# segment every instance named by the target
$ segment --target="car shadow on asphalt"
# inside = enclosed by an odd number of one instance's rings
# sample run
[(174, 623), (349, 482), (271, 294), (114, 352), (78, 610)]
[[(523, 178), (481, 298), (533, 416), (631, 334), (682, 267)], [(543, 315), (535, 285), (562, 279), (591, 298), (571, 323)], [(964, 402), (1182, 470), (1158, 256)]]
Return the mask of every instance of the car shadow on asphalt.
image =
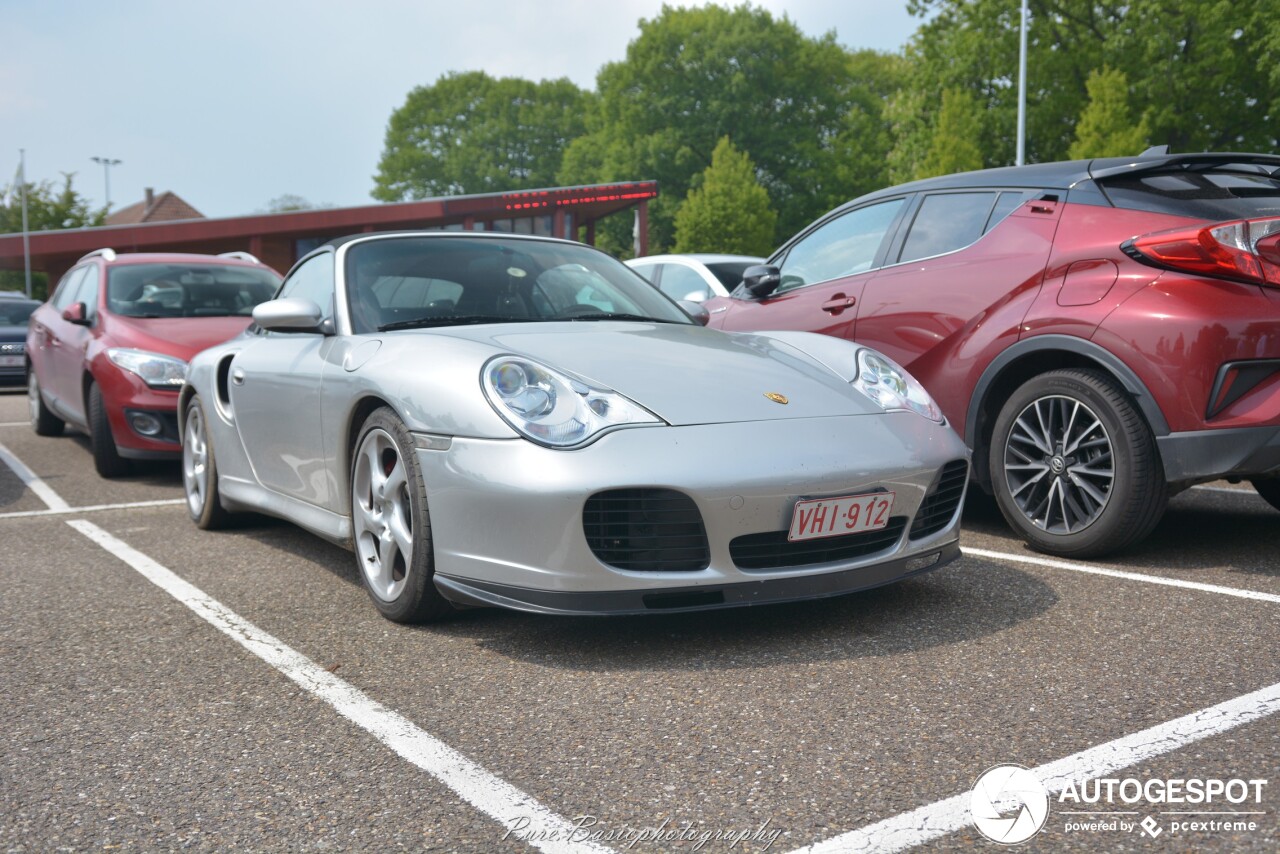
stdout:
[[(1151, 535), (1123, 551), (1085, 562), (1140, 572), (1179, 572), (1227, 568), (1230, 572), (1280, 578), (1280, 563), (1273, 557), (1280, 552), (1280, 514), (1250, 489), (1241, 489), (1238, 494), (1191, 489), (1172, 498), (1163, 518)], [(1030, 556), (1049, 557), (1030, 550), (1018, 540), (1003, 518), (993, 498), (973, 488), (967, 496), (962, 522), (964, 532), (1008, 539), (1010, 551)]]
[[(999, 632), (1044, 613), (1059, 600), (1052, 588), (1032, 575), (999, 562), (965, 558), (938, 571), (879, 588), (827, 599), (697, 612), (598, 617), (537, 615), (499, 609), (469, 609), (442, 623), (404, 628), (466, 640), (507, 657), (560, 668), (594, 670), (699, 670), (707, 668), (756, 668), (779, 664), (895, 655), (968, 641)], [(286, 523), (246, 514), (236, 534), (310, 562), (355, 587), (362, 586), (351, 553)]]

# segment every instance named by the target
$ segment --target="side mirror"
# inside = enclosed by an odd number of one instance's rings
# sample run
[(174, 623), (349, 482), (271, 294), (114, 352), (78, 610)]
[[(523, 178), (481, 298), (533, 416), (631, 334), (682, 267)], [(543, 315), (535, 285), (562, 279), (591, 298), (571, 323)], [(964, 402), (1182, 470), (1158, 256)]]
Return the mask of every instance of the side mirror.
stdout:
[(763, 299), (775, 291), (781, 283), (781, 276), (779, 268), (769, 265), (758, 265), (747, 268), (743, 273), (742, 286), (756, 298)]
[(696, 322), (702, 326), (707, 326), (710, 319), (710, 314), (706, 308), (701, 303), (690, 300), (679, 300), (678, 305)]
[(271, 331), (314, 332), (320, 331), (322, 316), (320, 307), (310, 299), (302, 298), (284, 298), (263, 302), (254, 308), (252, 314), (254, 320), (261, 329)]
[(91, 321), (87, 318), (86, 305), (82, 302), (76, 302), (64, 309), (62, 313), (62, 318), (67, 321), (76, 325), (89, 326)]

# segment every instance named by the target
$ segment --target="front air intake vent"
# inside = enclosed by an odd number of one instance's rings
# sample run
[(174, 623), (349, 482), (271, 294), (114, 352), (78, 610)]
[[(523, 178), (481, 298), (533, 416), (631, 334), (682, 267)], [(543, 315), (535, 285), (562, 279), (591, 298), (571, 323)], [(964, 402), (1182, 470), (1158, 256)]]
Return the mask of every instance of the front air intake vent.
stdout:
[(949, 524), (955, 513), (963, 496), (968, 474), (968, 463), (964, 460), (956, 460), (945, 464), (937, 480), (926, 495), (917, 513), (909, 535), (911, 540), (921, 539), (942, 530)]
[(583, 513), (583, 528), (589, 546), (598, 559), (607, 565), (623, 570), (670, 572), (699, 571), (709, 566), (709, 550), (703, 521), (696, 505), (689, 496), (673, 490), (654, 488), (627, 488), (596, 493), (587, 500)]
[(793, 568), (854, 559), (890, 549), (897, 544), (906, 526), (906, 517), (891, 517), (886, 528), (869, 532), (834, 537), (788, 542), (788, 530), (740, 536), (730, 542), (730, 552), (735, 565), (743, 569), (774, 569)]

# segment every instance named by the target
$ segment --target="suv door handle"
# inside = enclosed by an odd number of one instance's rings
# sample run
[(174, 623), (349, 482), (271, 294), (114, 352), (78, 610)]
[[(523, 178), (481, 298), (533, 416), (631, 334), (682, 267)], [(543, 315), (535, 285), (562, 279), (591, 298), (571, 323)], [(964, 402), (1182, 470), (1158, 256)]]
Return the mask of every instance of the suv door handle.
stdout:
[(856, 299), (842, 294), (836, 294), (833, 298), (821, 304), (822, 310), (834, 314), (839, 314), (846, 308), (853, 307), (856, 303)]

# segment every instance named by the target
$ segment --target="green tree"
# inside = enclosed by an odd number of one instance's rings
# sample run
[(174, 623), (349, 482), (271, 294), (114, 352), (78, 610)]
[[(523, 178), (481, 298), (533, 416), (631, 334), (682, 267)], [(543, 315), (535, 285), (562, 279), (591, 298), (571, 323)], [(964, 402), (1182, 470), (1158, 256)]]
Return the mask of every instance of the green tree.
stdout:
[[(1171, 144), (1173, 150), (1273, 150), (1278, 142), (1272, 108), (1280, 104), (1270, 77), (1280, 61), (1280, 25), (1275, 23), (1275, 2), (1242, 6), (1223, 0), (1029, 0), (1026, 155), (1028, 163), (1065, 159), (1076, 134), (1075, 124), (1089, 103), (1088, 78), (1094, 70), (1106, 66), (1124, 73), (1130, 85), (1132, 111), (1148, 117), (1151, 144)], [(927, 17), (907, 49), (911, 72), (907, 85), (925, 118), (897, 141), (897, 164), (909, 159), (930, 136), (946, 89), (968, 89), (981, 109), (981, 143), (986, 167), (1012, 164), (1016, 146), (1019, 4), (1013, 0), (910, 0), (910, 11)]]
[(312, 210), (332, 207), (332, 204), (316, 204), (301, 196), (294, 194), (287, 193), (269, 200), (265, 209), (265, 213), (274, 213)]
[(979, 169), (984, 165), (980, 141), (981, 123), (976, 102), (971, 94), (964, 90), (950, 89), (943, 92), (942, 99), (929, 150), (916, 177), (923, 178)]
[(1145, 117), (1141, 117), (1135, 124), (1133, 111), (1129, 105), (1129, 90), (1127, 78), (1123, 72), (1105, 67), (1091, 73), (1086, 83), (1089, 100), (1076, 127), (1076, 138), (1067, 152), (1070, 159), (1083, 159), (1137, 154), (1146, 148), (1149, 131)]
[[(28, 231), (63, 229), (102, 225), (106, 214), (106, 209), (93, 209), (85, 198), (73, 189), (73, 173), (63, 173), (63, 182), (61, 188), (57, 188), (53, 181), (29, 182), (25, 183)], [(0, 233), (14, 233), (22, 231), (22, 211), (20, 187), (6, 186), (2, 195), (9, 200), (7, 206), (0, 206)]]
[[(27, 223), (29, 231), (36, 231), (76, 228), (102, 225), (107, 210), (92, 208), (86, 199), (78, 194), (73, 187), (74, 173), (63, 173), (63, 184), (59, 189), (53, 181), (29, 182), (25, 184), (27, 199)], [(0, 195), (9, 201), (7, 206), (0, 206), (0, 233), (16, 233), (22, 231), (21, 187), (6, 186)], [(20, 270), (0, 270), (0, 290), (25, 291), (25, 271)], [(47, 275), (32, 271), (33, 296), (43, 300), (47, 294)]]
[(767, 255), (773, 247), (777, 214), (771, 206), (768, 192), (756, 181), (755, 168), (749, 157), (735, 148), (728, 137), (723, 137), (713, 151), (711, 166), (701, 174), (700, 186), (691, 190), (675, 216), (675, 251), (683, 253), (696, 252), (720, 252), (749, 255)]
[(661, 194), (651, 207), (650, 238), (655, 250), (674, 245), (674, 215), (699, 174), (709, 167), (716, 143), (726, 135), (756, 164), (759, 179), (780, 214), (775, 237), (789, 236), (840, 197), (836, 142), (848, 128), (844, 122), (856, 85), (849, 56), (830, 33), (818, 39), (806, 37), (791, 20), (745, 4), (732, 9), (711, 5), (695, 8), (663, 7), (657, 18), (640, 21), (640, 35), (628, 45), (626, 59), (605, 65), (596, 79), (600, 100), (589, 121), (589, 133), (570, 145), (560, 177), (563, 184), (645, 178), (658, 180)]
[(492, 78), (483, 72), (447, 73), (432, 85), (415, 88), (390, 118), (372, 197), (389, 202), (418, 199), (432, 196), (490, 192), (554, 186), (566, 146), (585, 131), (585, 114), (592, 96), (566, 79), (534, 82), (516, 78)]

